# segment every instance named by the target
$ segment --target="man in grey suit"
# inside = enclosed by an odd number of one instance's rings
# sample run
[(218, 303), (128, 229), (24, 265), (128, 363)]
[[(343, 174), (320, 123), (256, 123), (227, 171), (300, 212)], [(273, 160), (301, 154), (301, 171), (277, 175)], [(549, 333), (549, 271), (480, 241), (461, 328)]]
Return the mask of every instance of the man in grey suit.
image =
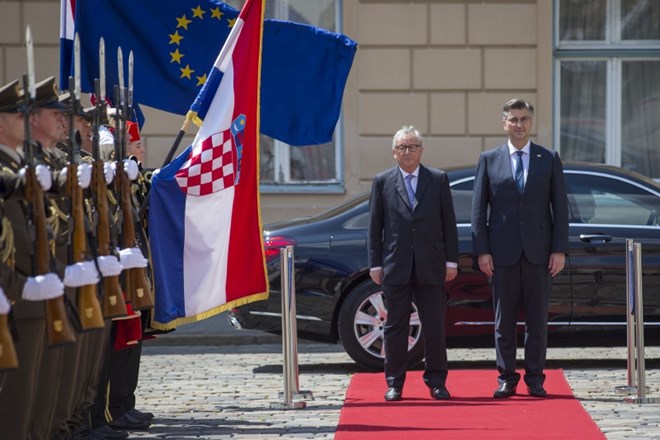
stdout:
[(512, 99), (503, 107), (503, 126), (509, 137), (507, 144), (481, 154), (476, 170), (472, 209), (472, 225), (473, 249), (478, 258), (480, 270), (490, 277), (495, 313), (495, 339), (499, 386), (494, 393), (494, 398), (505, 398), (515, 394), (520, 375), (516, 371), (516, 326), (518, 311), (522, 309), (525, 315), (525, 380), (530, 396), (545, 397), (547, 393), (543, 386), (547, 343), (548, 302), (553, 278), (564, 268), (565, 254), (568, 250), (568, 207), (561, 160), (558, 153), (531, 142), (530, 138), (534, 109), (531, 104), (521, 99)]
[(386, 324), (384, 328), (385, 372), (388, 389), (385, 395), (387, 401), (401, 400), (408, 361), (408, 338), (412, 299), (414, 295), (422, 328), (425, 347), (425, 366), (424, 379), (432, 398), (440, 400), (449, 399), (450, 395), (445, 385), (448, 369), (444, 322), (446, 303), (443, 284), (454, 279), (457, 273), (458, 245), (456, 222), (448, 178), (444, 172), (421, 165), (422, 139), (420, 132), (412, 126), (405, 126), (393, 136), (392, 151), (398, 165), (377, 175), (373, 181), (370, 202), (369, 253), (370, 274), (375, 283), (382, 286), (388, 312)]

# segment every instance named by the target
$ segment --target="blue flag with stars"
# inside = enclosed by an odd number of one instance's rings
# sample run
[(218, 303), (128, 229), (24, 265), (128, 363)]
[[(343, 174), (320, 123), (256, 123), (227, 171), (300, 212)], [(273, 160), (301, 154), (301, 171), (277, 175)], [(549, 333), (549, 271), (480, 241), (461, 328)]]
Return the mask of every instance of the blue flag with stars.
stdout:
[[(123, 48), (125, 70), (129, 51), (134, 52), (134, 102), (168, 112), (185, 115), (201, 89), (217, 55), (238, 16), (236, 9), (216, 0), (77, 0), (75, 7), (75, 30), (81, 37), (81, 85), (84, 92), (93, 92), (93, 80), (99, 76), (98, 42), (101, 36), (105, 40), (106, 60), (107, 96), (113, 97), (112, 86), (118, 84), (117, 47)], [(261, 132), (291, 145), (311, 145), (330, 142), (340, 111), (343, 92), (356, 50), (357, 44), (346, 36), (302, 24), (266, 19), (263, 38), (261, 97)], [(70, 57), (62, 56), (60, 80), (64, 80), (73, 72)], [(63, 54), (69, 42), (63, 39), (61, 43)]]

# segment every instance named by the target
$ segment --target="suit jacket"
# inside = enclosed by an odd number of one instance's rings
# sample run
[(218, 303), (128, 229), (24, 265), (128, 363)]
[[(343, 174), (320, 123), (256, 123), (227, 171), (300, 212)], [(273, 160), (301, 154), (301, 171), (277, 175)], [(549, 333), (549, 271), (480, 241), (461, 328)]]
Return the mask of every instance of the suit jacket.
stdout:
[(557, 252), (568, 253), (568, 207), (562, 163), (558, 153), (531, 142), (528, 176), (522, 195), (518, 191), (512, 171), (510, 155), (507, 144), (481, 154), (477, 167), (474, 186), (472, 209), (472, 225), (473, 249), (475, 254), (492, 254), (495, 265), (513, 265), (517, 263), (523, 252), (532, 264), (547, 264), (550, 254)]
[(446, 261), (458, 262), (458, 239), (454, 208), (447, 175), (441, 171), (420, 165), (416, 195), (417, 204), (414, 209), (410, 206), (402, 175), (398, 166), (381, 173), (374, 178), (370, 200), (369, 261), (370, 267), (382, 266), (384, 273), (383, 283), (387, 285), (405, 285), (410, 281), (414, 264), (415, 274), (417, 282), (423, 285), (443, 285), (446, 271)]

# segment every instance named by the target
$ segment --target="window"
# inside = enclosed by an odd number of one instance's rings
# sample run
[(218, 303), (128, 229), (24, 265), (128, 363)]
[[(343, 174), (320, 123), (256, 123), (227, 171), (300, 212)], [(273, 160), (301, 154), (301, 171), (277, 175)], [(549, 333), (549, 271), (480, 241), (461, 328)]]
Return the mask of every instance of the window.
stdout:
[(653, 0), (556, 0), (557, 14), (555, 50), (557, 89), (555, 139), (563, 159), (612, 164), (636, 171), (653, 178), (660, 178), (660, 81), (660, 19), (660, 2)]
[[(325, 144), (309, 146), (293, 147), (285, 143), (263, 135), (260, 142), (260, 179), (262, 192), (311, 191), (336, 191), (341, 182), (340, 125), (339, 123), (333, 141)], [(315, 26), (334, 32), (341, 32), (339, 20), (340, 0), (268, 0), (266, 4), (266, 18), (291, 21)], [(243, 5), (244, 0), (230, 0), (225, 2), (238, 9)]]
[(625, 181), (603, 176), (579, 174), (566, 174), (567, 189), (570, 211), (570, 222), (574, 223), (618, 225), (658, 225), (658, 213), (660, 209), (658, 205), (658, 197), (639, 187)]
[(466, 180), (451, 184), (451, 190), (457, 224), (470, 224), (471, 220), (472, 198), (474, 179), (472, 178)]

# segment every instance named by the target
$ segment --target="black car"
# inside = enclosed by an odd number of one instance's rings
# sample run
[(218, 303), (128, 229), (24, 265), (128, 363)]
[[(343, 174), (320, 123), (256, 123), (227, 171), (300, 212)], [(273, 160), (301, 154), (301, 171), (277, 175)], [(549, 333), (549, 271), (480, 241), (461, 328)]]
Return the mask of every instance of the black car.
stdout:
[[(550, 302), (549, 323), (550, 343), (565, 345), (581, 341), (612, 344), (625, 341), (626, 303), (625, 243), (627, 238), (642, 243), (643, 262), (644, 314), (647, 344), (660, 342), (660, 184), (639, 174), (611, 166), (571, 162), (563, 164), (570, 209), (570, 249), (565, 270), (555, 277)], [(363, 194), (319, 215), (267, 225), (264, 234), (270, 285), (270, 297), (232, 310), (231, 318), (243, 328), (277, 333), (281, 332), (280, 275), (279, 248), (294, 245), (298, 335), (302, 338), (331, 342), (341, 341), (348, 354), (359, 364), (368, 369), (381, 369), (383, 360), (382, 330), (387, 314), (380, 288), (370, 280), (367, 256), (368, 194)], [(459, 275), (446, 288), (448, 303), (446, 319), (448, 346), (493, 345), (493, 312), (490, 291), (486, 276), (479, 271), (472, 250), (470, 218), (474, 168), (448, 169), (459, 232)], [(412, 364), (422, 359), (423, 353), (420, 323), (413, 305), (411, 320), (409, 349)]]

